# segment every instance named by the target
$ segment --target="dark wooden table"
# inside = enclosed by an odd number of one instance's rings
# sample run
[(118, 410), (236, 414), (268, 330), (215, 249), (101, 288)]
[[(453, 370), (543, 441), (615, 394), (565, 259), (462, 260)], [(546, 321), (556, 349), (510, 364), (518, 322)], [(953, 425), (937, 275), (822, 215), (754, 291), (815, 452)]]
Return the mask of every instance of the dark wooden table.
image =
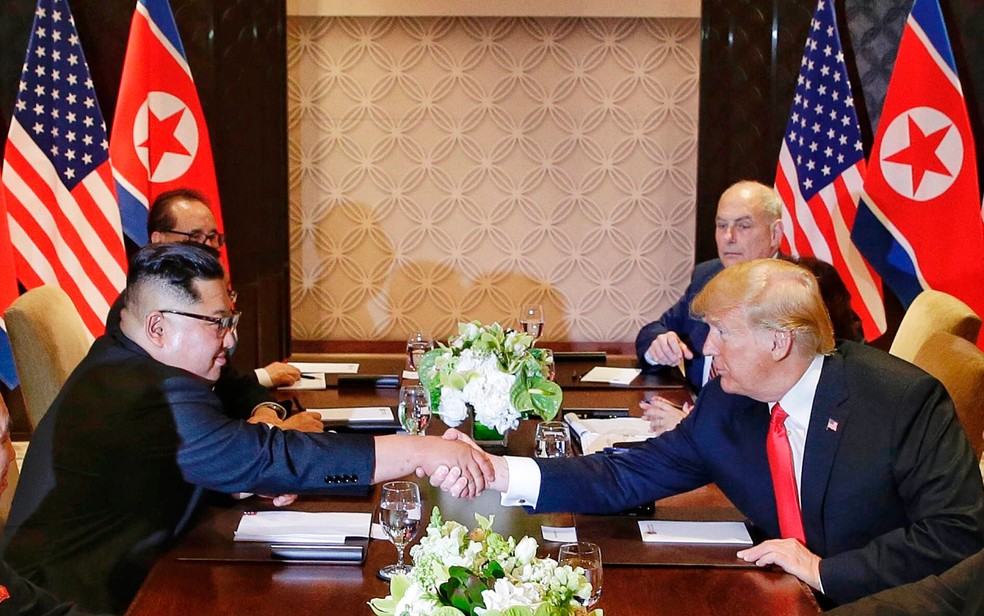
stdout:
[[(371, 613), (366, 603), (371, 598), (387, 595), (389, 585), (376, 577), (376, 570), (395, 561), (395, 548), (388, 542), (371, 540), (365, 565), (284, 564), (262, 558), (232, 542), (232, 534), (244, 509), (273, 509), (261, 501), (252, 499), (224, 507), (211, 507), (187, 536), (156, 564), (127, 613), (132, 616), (282, 614), (354, 615)], [(603, 595), (599, 606), (610, 616), (650, 615), (701, 616), (720, 614), (729, 616), (817, 614), (819, 609), (810, 589), (793, 577), (775, 569), (766, 570), (737, 566), (634, 566), (606, 564)], [(495, 493), (488, 492), (473, 501), (456, 501), (420, 481), (427, 517), (433, 505), (440, 505), (444, 517), (473, 527), (474, 513), (495, 514), (495, 528), (506, 535), (535, 537), (541, 545), (541, 555), (556, 555), (559, 544), (540, 541), (539, 525), (580, 526), (582, 535), (607, 526), (603, 520), (566, 514), (530, 515), (520, 508), (502, 508)], [(690, 395), (683, 389), (585, 387), (563, 382), (574, 373), (586, 369), (583, 362), (560, 362), (557, 378), (565, 388), (565, 407), (627, 407), (637, 414), (639, 400), (656, 392), (682, 403)], [(657, 503), (655, 517), (671, 519), (741, 519), (740, 514), (712, 487)], [(292, 394), (307, 408), (395, 405), (397, 390), (348, 387)], [(302, 498), (291, 509), (314, 511), (373, 511), (378, 500), (378, 486), (367, 495)], [(402, 355), (348, 354), (343, 357), (317, 356), (319, 361), (359, 361), (361, 374), (393, 374), (402, 371)], [(533, 422), (524, 422), (510, 438), (510, 454), (531, 455)], [(609, 357), (609, 365), (632, 365), (632, 357)], [(692, 546), (693, 562), (700, 562), (702, 547)], [(436, 420), (428, 432), (438, 433), (443, 427)], [(637, 542), (638, 550), (657, 549)]]

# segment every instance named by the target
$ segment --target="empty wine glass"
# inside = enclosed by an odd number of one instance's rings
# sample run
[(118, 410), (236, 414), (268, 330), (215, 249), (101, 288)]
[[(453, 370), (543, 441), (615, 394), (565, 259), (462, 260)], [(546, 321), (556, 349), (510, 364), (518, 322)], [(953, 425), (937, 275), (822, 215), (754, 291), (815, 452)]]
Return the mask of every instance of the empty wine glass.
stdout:
[(434, 348), (432, 341), (428, 335), (422, 332), (415, 332), (408, 338), (407, 347), (407, 378), (417, 378), (417, 371), (421, 360), (426, 352)]
[(400, 423), (406, 432), (413, 435), (424, 435), (427, 426), (431, 418), (431, 411), (428, 393), (425, 387), (419, 384), (401, 386), (399, 397), (398, 412)]
[(592, 594), (584, 603), (584, 607), (591, 609), (598, 603), (602, 592), (603, 572), (601, 551), (598, 545), (588, 542), (567, 543), (560, 547), (558, 562), (562, 565), (568, 565), (582, 568), (588, 581), (592, 586)]
[(418, 487), (415, 483), (406, 481), (395, 481), (383, 484), (378, 512), (378, 522), (391, 542), (396, 546), (398, 555), (397, 563), (379, 569), (378, 576), (389, 581), (393, 576), (408, 574), (412, 568), (404, 563), (404, 555), (406, 546), (417, 534), (420, 527), (422, 504)]
[(545, 322), (543, 309), (541, 305), (537, 304), (527, 304), (522, 307), (520, 318), (520, 326), (523, 331), (537, 339), (542, 336)]

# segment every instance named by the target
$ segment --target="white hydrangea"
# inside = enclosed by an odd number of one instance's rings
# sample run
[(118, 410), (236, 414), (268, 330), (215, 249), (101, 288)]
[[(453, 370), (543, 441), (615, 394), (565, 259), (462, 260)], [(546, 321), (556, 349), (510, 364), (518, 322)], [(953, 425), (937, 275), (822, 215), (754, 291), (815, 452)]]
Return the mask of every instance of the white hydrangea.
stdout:
[(442, 419), (448, 426), (453, 427), (458, 425), (466, 419), (468, 411), (465, 398), (464, 393), (452, 387), (441, 387), (441, 395), (439, 409), (439, 413)]
[(504, 611), (508, 608), (522, 606), (527, 607), (534, 611), (543, 602), (539, 590), (535, 585), (522, 583), (516, 584), (505, 578), (496, 580), (493, 589), (481, 591), (482, 597), (485, 604), (485, 609), (477, 608), (476, 613), (480, 615), (492, 610)]

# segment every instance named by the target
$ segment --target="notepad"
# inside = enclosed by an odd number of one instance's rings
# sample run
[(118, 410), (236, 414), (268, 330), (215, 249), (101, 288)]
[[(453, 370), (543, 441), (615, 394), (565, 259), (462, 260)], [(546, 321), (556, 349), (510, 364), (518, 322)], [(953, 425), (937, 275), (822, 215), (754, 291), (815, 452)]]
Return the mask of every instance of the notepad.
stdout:
[(279, 387), (280, 390), (323, 390), (327, 388), (327, 383), (325, 373), (303, 373), (301, 378), (292, 385)]
[(633, 368), (621, 368), (602, 366), (596, 366), (579, 378), (581, 382), (593, 382), (606, 383), (618, 385), (628, 385), (641, 373), (641, 369)]
[(319, 545), (343, 544), (347, 537), (369, 537), (372, 513), (336, 512), (262, 511), (262, 512), (245, 512), (234, 535), (234, 541), (268, 542), (273, 543)]
[(638, 522), (643, 541), (649, 543), (672, 543), (749, 545), (753, 543), (745, 525), (740, 522), (682, 521), (650, 520), (642, 520)]
[(298, 369), (303, 373), (315, 374), (319, 373), (324, 374), (354, 374), (358, 373), (359, 367), (359, 363), (336, 363), (314, 362), (288, 362), (288, 364)]
[(390, 421), (394, 421), (394, 415), (391, 407), (349, 407), (347, 408), (335, 408), (309, 409), (307, 410), (319, 413), (323, 422), (373, 423)]

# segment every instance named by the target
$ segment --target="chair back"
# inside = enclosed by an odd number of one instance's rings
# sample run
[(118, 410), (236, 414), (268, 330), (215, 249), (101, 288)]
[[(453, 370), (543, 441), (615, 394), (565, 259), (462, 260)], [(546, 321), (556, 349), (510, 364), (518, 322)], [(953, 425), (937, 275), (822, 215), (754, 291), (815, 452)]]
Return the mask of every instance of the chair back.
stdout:
[(31, 290), (16, 299), (4, 313), (15, 364), (20, 382), (31, 430), (38, 424), (71, 373), (88, 351), (93, 339), (67, 294), (57, 286), (45, 285)]
[(916, 355), (913, 363), (931, 374), (943, 383), (954, 403), (958, 418), (965, 430), (977, 456), (981, 456), (984, 445), (982, 434), (984, 430), (984, 352), (967, 340), (946, 332), (936, 332), (929, 338)]
[[(19, 478), (19, 471), (17, 465), (16, 460), (11, 460), (8, 467), (6, 475), (6, 488), (0, 491), (0, 528), (5, 525), (12, 502), (13, 497)], [(0, 397), (0, 412), (8, 417), (8, 437), (9, 439), (9, 413), (2, 397)], [(0, 455), (6, 456), (11, 454), (8, 450), (9, 445), (0, 442)], [(0, 483), (4, 479), (0, 477)]]
[(889, 351), (894, 356), (913, 362), (915, 356), (925, 342), (934, 332), (945, 331), (965, 339), (972, 343), (976, 343), (981, 324), (981, 318), (964, 302), (944, 292), (928, 289), (920, 293), (913, 301), (904, 315)]

